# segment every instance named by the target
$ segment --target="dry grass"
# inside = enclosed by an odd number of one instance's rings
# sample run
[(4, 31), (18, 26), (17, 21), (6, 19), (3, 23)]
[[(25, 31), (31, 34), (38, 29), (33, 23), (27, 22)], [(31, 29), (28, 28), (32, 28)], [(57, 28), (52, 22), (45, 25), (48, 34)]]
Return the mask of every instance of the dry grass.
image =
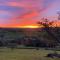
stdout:
[[(41, 49), (40, 50), (30, 49), (16, 49), (12, 50), (7, 48), (3, 49), (5, 48), (1, 49), (0, 50), (0, 60), (60, 60), (59, 58), (48, 58), (44, 57), (47, 53), (52, 52), (54, 51), (52, 51), (48, 50), (50, 51)], [(59, 51), (59, 53), (60, 53), (60, 52)]]

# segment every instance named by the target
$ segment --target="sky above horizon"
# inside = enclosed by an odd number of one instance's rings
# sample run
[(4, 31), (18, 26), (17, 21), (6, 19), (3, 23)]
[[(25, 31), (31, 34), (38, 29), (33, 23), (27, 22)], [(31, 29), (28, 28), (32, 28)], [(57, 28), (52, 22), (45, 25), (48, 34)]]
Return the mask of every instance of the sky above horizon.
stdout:
[(60, 0), (0, 0), (0, 26), (5, 26), (5, 27), (9, 26), (7, 27), (12, 26), (10, 27), (14, 26), (18, 26), (29, 25), (33, 25), (37, 23), (37, 21), (40, 21), (42, 17), (46, 17), (44, 18), (48, 17), (49, 20), (53, 20), (57, 19), (57, 13), (60, 9)]

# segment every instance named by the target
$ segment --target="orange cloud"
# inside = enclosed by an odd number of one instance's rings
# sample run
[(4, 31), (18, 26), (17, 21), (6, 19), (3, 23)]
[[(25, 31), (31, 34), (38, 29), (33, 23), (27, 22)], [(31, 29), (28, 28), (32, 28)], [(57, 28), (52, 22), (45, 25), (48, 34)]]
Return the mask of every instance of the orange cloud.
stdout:
[(21, 16), (22, 19), (27, 19), (35, 17), (40, 14), (38, 12), (33, 10), (33, 11), (27, 13)]
[(34, 18), (40, 14), (36, 11), (34, 10), (32, 11), (27, 13), (23, 15), (16, 18), (13, 18), (11, 19), (9, 24), (5, 24), (4, 26), (9, 27), (15, 27), (22, 26), (31, 25), (35, 25), (36, 27), (36, 23), (34, 23), (38, 20), (34, 19), (31, 18)]
[(27, 24), (32, 23), (32, 20), (34, 22), (36, 20), (32, 19), (36, 17), (40, 15), (39, 14), (37, 11), (33, 10), (34, 11), (28, 12), (18, 17), (16, 17), (12, 18), (12, 23), (14, 23), (21, 24), (19, 23), (23, 24), (24, 22), (24, 24), (29, 23)]

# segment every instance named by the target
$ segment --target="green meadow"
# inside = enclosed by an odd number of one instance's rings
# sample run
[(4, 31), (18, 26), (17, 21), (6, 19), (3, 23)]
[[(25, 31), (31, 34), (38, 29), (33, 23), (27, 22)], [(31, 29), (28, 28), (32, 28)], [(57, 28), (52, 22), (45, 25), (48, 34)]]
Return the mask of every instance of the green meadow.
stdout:
[[(52, 50), (48, 50), (40, 49), (39, 50), (33, 49), (15, 49), (11, 50), (10, 48), (1, 48), (0, 51), (0, 60), (60, 60), (60, 58), (56, 58), (55, 56), (55, 58), (51, 58), (45, 57), (48, 53), (53, 53), (53, 51)], [(60, 53), (59, 51), (56, 52)]]

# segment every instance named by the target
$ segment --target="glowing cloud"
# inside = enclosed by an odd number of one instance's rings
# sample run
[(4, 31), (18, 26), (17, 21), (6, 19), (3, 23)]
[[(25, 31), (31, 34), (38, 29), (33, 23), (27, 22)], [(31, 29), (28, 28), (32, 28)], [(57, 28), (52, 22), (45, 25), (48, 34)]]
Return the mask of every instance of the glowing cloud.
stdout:
[[(49, 17), (53, 18), (51, 19), (54, 20), (56, 19), (51, 17), (51, 16), (54, 16), (55, 18), (56, 14), (57, 10), (60, 10), (60, 2), (59, 4), (60, 0), (0, 0), (0, 25), (2, 26), (3, 23), (5, 28), (6, 27), (8, 26), (9, 27), (15, 26), (28, 25), (35, 25), (35, 23), (41, 19), (43, 17)], [(57, 17), (56, 16), (56, 18), (57, 18)], [(51, 18), (49, 18), (49, 19), (50, 19)]]

